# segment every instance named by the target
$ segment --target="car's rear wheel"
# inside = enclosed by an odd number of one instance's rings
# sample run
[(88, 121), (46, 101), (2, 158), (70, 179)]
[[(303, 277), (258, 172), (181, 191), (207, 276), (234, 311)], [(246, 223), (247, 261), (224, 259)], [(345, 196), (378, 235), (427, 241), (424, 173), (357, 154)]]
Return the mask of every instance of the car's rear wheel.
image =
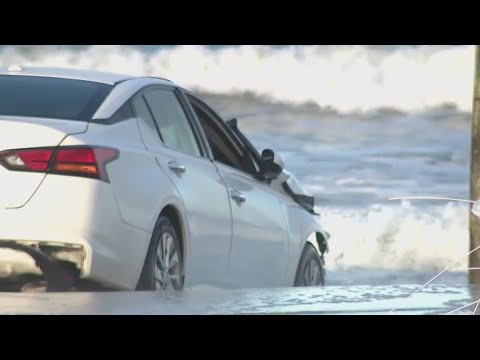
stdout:
[(325, 286), (324, 271), (321, 259), (319, 255), (314, 246), (309, 243), (307, 243), (305, 247), (298, 267), (295, 281), (294, 286), (300, 287)]
[(139, 282), (138, 290), (183, 290), (182, 256), (179, 243), (179, 239), (174, 227), (168, 217), (161, 216), (158, 221), (152, 237), (152, 240), (145, 263), (141, 278)]

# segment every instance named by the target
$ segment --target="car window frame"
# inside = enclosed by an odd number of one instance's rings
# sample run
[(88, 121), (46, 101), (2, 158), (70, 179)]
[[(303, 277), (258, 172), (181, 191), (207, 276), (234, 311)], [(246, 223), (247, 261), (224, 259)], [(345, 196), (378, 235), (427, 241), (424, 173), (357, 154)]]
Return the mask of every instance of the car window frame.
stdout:
[[(208, 147), (211, 161), (217, 164), (228, 167), (259, 182), (265, 183), (258, 178), (259, 171), (258, 173), (259, 165), (254, 160), (247, 147), (238, 137), (226, 123), (210, 106), (190, 92), (184, 90), (183, 93), (190, 108), (195, 117), (196, 121), (200, 127)], [(194, 110), (189, 98), (193, 99), (193, 102), (197, 102), (200, 107), (205, 111), (227, 136), (227, 140), (234, 144), (239, 150), (245, 154), (248, 154), (248, 160), (251, 164), (251, 166), (255, 173), (253, 174), (221, 162), (215, 160), (206, 135), (200, 122)]]

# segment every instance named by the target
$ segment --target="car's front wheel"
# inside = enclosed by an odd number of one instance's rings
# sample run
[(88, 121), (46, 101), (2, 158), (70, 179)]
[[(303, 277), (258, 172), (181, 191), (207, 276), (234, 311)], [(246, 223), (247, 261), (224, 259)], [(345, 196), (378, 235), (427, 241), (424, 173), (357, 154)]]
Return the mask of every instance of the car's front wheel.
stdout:
[(314, 246), (309, 243), (307, 243), (305, 247), (298, 267), (295, 281), (294, 286), (298, 287), (325, 286), (324, 271), (321, 259), (319, 255)]
[(183, 290), (182, 259), (177, 232), (168, 218), (169, 217), (161, 216), (158, 221), (152, 237), (152, 240), (139, 284), (137, 289), (142, 290)]

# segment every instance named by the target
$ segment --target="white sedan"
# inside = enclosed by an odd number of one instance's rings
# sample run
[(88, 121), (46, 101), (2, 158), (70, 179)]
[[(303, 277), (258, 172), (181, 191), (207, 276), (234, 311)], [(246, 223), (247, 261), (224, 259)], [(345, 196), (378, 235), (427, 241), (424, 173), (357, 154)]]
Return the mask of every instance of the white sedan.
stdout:
[[(235, 120), (225, 122), (207, 105), (188, 91), (165, 79), (149, 77), (139, 77), (83, 70), (43, 68), (24, 68), (16, 65), (0, 69), (0, 250), (11, 253), (13, 249), (36, 254), (37, 266), (44, 260), (56, 263), (77, 283), (86, 280), (123, 290), (180, 290), (187, 286), (206, 284), (223, 287), (255, 287), (316, 286), (324, 284), (324, 254), (328, 249), (329, 234), (322, 228), (313, 209), (313, 199), (301, 189), (294, 176), (284, 170), (282, 158), (269, 148), (260, 154), (240, 131)], [(36, 267), (20, 267), (12, 260), (5, 277), (38, 271)], [(11, 258), (3, 256), (0, 260), (5, 264)]]

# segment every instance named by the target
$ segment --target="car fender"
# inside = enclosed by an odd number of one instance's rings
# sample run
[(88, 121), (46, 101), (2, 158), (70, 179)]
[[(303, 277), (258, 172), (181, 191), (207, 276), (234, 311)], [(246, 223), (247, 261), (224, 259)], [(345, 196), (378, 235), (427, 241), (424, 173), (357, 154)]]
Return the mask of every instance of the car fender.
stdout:
[(311, 214), (299, 205), (290, 200), (286, 207), (286, 216), (289, 239), (289, 244), (287, 274), (287, 285), (291, 286), (294, 282), (295, 277), (302, 254), (306, 244), (309, 243), (315, 248), (321, 258), (323, 258), (324, 253), (328, 251), (328, 242), (330, 235), (321, 225), (319, 217)]

